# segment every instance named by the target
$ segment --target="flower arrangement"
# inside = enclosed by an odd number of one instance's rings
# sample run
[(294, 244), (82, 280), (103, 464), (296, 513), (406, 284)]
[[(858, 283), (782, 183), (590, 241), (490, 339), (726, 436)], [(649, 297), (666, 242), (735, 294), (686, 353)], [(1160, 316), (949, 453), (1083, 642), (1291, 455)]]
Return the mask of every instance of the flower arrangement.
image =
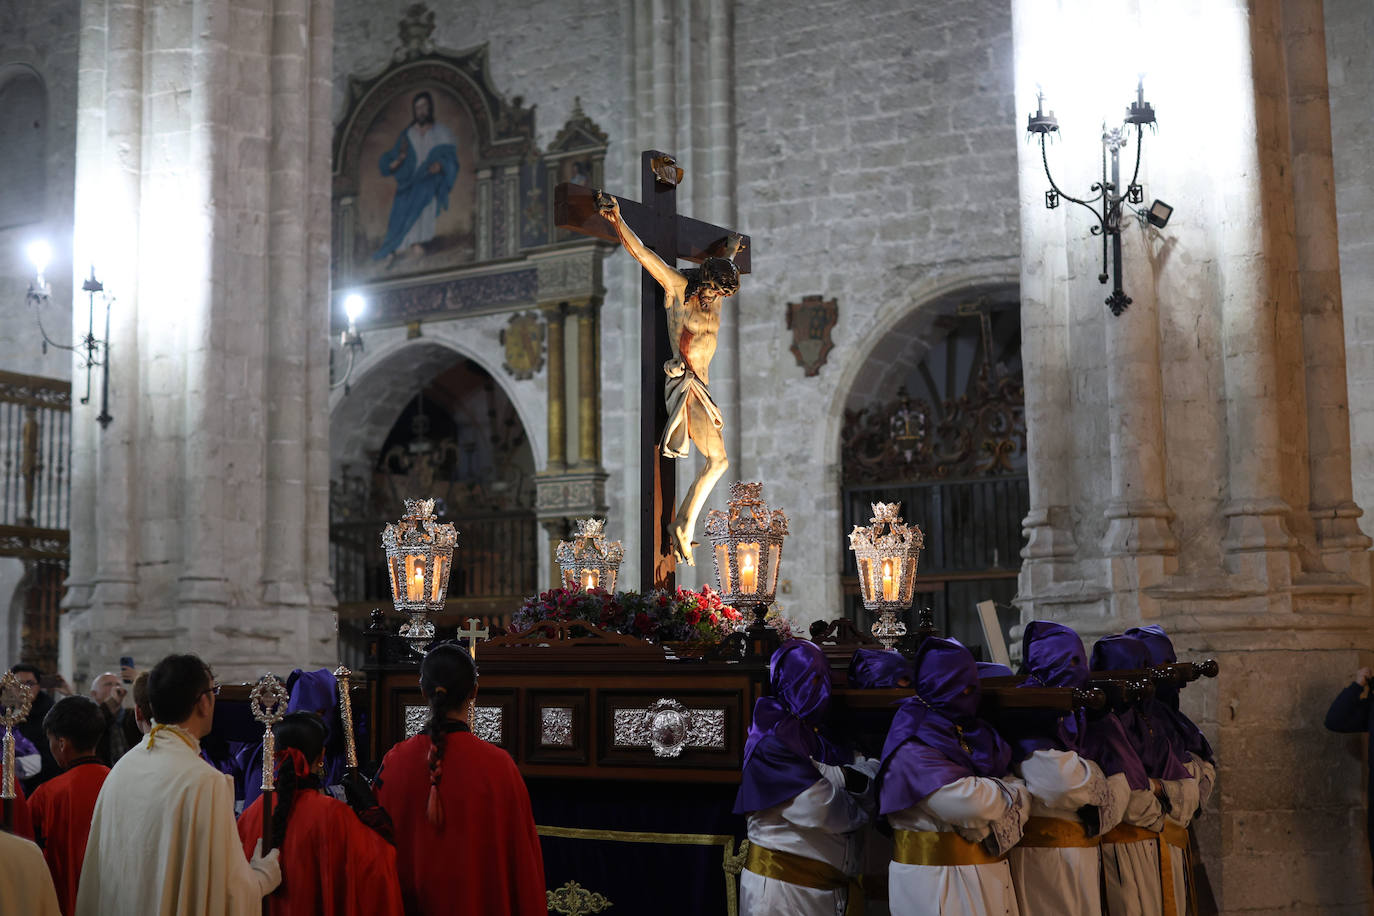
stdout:
[(511, 620), (514, 630), (525, 630), (545, 620), (554, 620), (570, 622), (585, 621), (609, 631), (661, 642), (673, 641), (701, 645), (716, 644), (742, 625), (741, 615), (735, 609), (723, 604), (715, 591), (706, 585), (700, 593), (679, 587), (675, 592), (656, 590), (647, 594), (631, 591), (610, 593), (599, 589), (585, 591), (557, 588), (526, 599)]

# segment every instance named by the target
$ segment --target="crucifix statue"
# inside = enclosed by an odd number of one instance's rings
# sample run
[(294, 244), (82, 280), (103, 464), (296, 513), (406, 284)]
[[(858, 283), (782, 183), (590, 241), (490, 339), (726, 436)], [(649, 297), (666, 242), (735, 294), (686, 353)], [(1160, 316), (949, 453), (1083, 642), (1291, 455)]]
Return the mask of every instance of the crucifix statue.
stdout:
[[(654, 150), (642, 153), (644, 204), (565, 183), (554, 189), (558, 227), (622, 244), (643, 267), (641, 389), (641, 573), (644, 589), (672, 587), (675, 562), (694, 564), (692, 537), (699, 514), (712, 488), (729, 466), (721, 430), (725, 421), (709, 393), (709, 363), (715, 353), (723, 300), (738, 291), (740, 274), (749, 272), (748, 239), (735, 232), (676, 214), (675, 192), (683, 174), (672, 157)], [(706, 459), (703, 467), (674, 513), (675, 490), (672, 467), (665, 460), (686, 457), (693, 443)], [(698, 268), (677, 269), (679, 257), (702, 265)]]

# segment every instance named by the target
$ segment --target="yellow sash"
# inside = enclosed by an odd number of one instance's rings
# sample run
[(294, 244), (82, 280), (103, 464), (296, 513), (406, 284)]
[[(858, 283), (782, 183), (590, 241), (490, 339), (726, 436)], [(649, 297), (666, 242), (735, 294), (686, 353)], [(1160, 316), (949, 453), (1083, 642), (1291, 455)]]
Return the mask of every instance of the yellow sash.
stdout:
[(1088, 837), (1081, 822), (1051, 817), (1035, 816), (1028, 819), (1019, 846), (1039, 848), (1048, 847), (1055, 848), (1078, 847), (1090, 848), (1099, 846), (1099, 837)]
[(848, 890), (845, 916), (862, 916), (864, 903), (864, 894), (859, 879), (849, 877), (827, 863), (791, 853), (768, 849), (751, 841), (744, 868), (763, 877), (822, 891)]
[(1179, 916), (1178, 902), (1176, 897), (1172, 869), (1172, 848), (1181, 848), (1185, 857), (1185, 874), (1187, 869), (1186, 856), (1188, 842), (1187, 829), (1167, 820), (1161, 834), (1134, 825), (1120, 824), (1101, 837), (1102, 843), (1131, 843), (1147, 841), (1156, 841), (1159, 853), (1159, 863), (1163, 910), (1163, 916)]
[(979, 843), (969, 842), (954, 832), (912, 831), (898, 829), (893, 831), (893, 860), (899, 864), (933, 866), (949, 866), (994, 864), (1003, 860), (1004, 856), (993, 856)]

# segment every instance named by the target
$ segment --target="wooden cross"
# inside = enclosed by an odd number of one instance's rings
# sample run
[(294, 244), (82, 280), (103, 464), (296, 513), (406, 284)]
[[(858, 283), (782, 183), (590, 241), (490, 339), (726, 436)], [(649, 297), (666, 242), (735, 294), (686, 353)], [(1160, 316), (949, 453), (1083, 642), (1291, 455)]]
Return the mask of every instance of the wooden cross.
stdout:
[(475, 662), (475, 650), (478, 639), (487, 639), (491, 633), (489, 627), (478, 628), (479, 619), (475, 617), (467, 618), (468, 629), (459, 629), (455, 634), (457, 638), (469, 640), (467, 648), (471, 657)]
[[(676, 565), (667, 531), (675, 511), (676, 491), (673, 459), (662, 456), (657, 447), (667, 421), (663, 364), (672, 357), (662, 288), (646, 270), (641, 272), (640, 473), (640, 562), (641, 590), (674, 589)], [(732, 230), (676, 214), (676, 190), (682, 176), (672, 156), (652, 149), (641, 153), (643, 203), (617, 197), (624, 222), (671, 267), (681, 258), (699, 264), (708, 257), (723, 256)], [(620, 244), (615, 228), (601, 216), (591, 188), (564, 182), (555, 187), (555, 223), (560, 228)], [(744, 236), (744, 247), (733, 259), (741, 274), (750, 272), (752, 243)]]

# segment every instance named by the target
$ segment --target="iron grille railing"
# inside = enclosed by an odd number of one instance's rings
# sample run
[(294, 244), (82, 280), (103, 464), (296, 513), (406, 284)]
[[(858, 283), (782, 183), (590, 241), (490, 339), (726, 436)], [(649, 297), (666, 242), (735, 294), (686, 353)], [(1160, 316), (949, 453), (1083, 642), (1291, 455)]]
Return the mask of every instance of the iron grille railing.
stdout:
[(71, 411), (70, 382), (0, 371), (0, 554), (28, 559), (66, 559), (70, 509)]
[[(454, 553), (448, 593), (450, 599), (511, 597), (517, 602), (537, 589), (538, 524), (532, 511), (448, 519), (459, 529), (459, 547)], [(341, 604), (371, 602), (389, 605), (391, 597), (384, 552), (379, 541), (385, 521), (339, 523), (331, 525), (330, 559), (336, 594)]]
[[(920, 525), (925, 535), (925, 546), (918, 566), (916, 606), (931, 608), (937, 628), (971, 645), (983, 643), (982, 629), (975, 610), (977, 602), (990, 599), (1005, 609), (1016, 595), (1022, 537), (1021, 523), (1029, 509), (1028, 478), (1023, 474), (959, 480), (845, 487), (843, 494), (842, 517), (845, 540), (855, 524), (866, 525), (871, 517), (871, 503), (901, 501), (903, 519)], [(852, 551), (844, 550), (843, 573), (846, 584), (846, 614), (863, 625), (870, 619), (858, 596), (857, 569)], [(1004, 629), (1015, 617), (1014, 612), (1002, 612)]]

